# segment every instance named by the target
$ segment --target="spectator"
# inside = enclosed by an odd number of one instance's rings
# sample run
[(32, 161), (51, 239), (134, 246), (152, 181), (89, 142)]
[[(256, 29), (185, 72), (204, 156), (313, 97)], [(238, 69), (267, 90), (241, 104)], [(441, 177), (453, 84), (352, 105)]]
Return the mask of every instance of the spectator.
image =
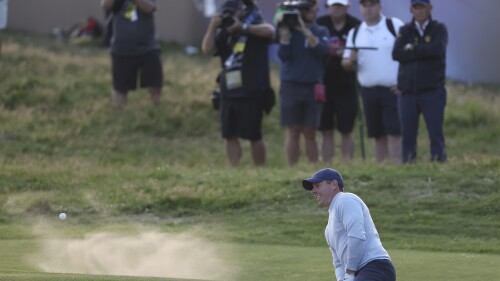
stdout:
[(401, 132), (397, 106), (397, 75), (398, 63), (392, 59), (392, 50), (397, 32), (404, 22), (396, 18), (386, 18), (381, 12), (382, 8), (380, 0), (360, 0), (360, 6), (364, 20), (359, 27), (350, 31), (347, 40), (347, 47), (375, 47), (377, 50), (345, 50), (342, 65), (349, 70), (357, 70), (357, 75), (360, 85), (364, 111), (368, 132), (368, 136), (375, 139), (375, 153), (377, 162), (381, 162), (390, 157), (394, 163), (401, 163)]
[(8, 6), (8, 0), (0, 0), (0, 60), (1, 62), (2, 40), (2, 30), (6, 28), (7, 24)]
[(263, 102), (267, 96), (273, 94), (270, 85), (270, 77), (268, 53), (268, 48), (275, 33), (274, 27), (264, 21), (257, 6), (251, 1), (247, 1), (245, 6), (241, 0), (229, 0), (222, 5), (222, 13), (213, 16), (203, 39), (202, 49), (205, 54), (214, 54), (220, 57), (222, 70), (218, 80), (221, 93), (220, 115), (222, 135), (225, 140), (226, 153), (230, 164), (237, 165), (241, 159), (242, 153), (240, 138), (249, 140), (252, 158), (255, 165), (260, 166), (264, 165), (266, 161), (266, 153), (265, 146), (262, 136), (262, 128), (263, 110), (270, 110)]
[(156, 105), (159, 104), (162, 86), (163, 86), (163, 73), (159, 45), (155, 38), (154, 13), (156, 9), (156, 0), (101, 0), (101, 6), (107, 11), (112, 11), (114, 15), (113, 28), (113, 36), (111, 48), (113, 84), (112, 100), (115, 107), (121, 108), (126, 104), (128, 91), (137, 89), (137, 78), (140, 77), (140, 87), (148, 88), (152, 102)]
[(343, 50), (349, 30), (361, 23), (358, 19), (348, 14), (349, 4), (349, 0), (326, 0), (328, 14), (318, 18), (317, 23), (328, 28), (330, 33), (329, 42), (330, 49), (325, 68), (323, 79), (326, 89), (326, 102), (323, 107), (320, 125), (319, 129), (322, 133), (322, 154), (323, 160), (327, 163), (331, 163), (335, 153), (334, 129), (336, 128), (340, 133), (342, 142), (341, 147), (342, 154), (345, 159), (350, 160), (353, 158), (354, 148), (354, 141), (352, 133), (357, 112), (357, 104), (358, 98), (356, 94), (355, 75), (351, 72), (344, 70), (341, 64)]
[(431, 18), (432, 5), (429, 0), (411, 0), (411, 12), (413, 16), (413, 20), (405, 25), (400, 30), (400, 35), (396, 41), (393, 52), (393, 58), (400, 62), (398, 80), (398, 86), (402, 93), (399, 99), (399, 111), (401, 120), (403, 141), (402, 148), (403, 163), (414, 162), (417, 155), (417, 137), (420, 112), (424, 116), (430, 140), (431, 161), (445, 162), (447, 159), (443, 129), (444, 114), (447, 96), (445, 85), (446, 49), (448, 38), (447, 27), (443, 24)]
[(396, 272), (388, 254), (382, 244), (369, 210), (365, 203), (355, 194), (344, 192), (344, 180), (338, 171), (326, 168), (318, 171), (313, 176), (302, 181), (303, 188), (310, 191), (321, 207), (328, 207), (329, 215), (328, 223), (325, 230), (325, 236), (333, 257), (333, 264), (335, 268), (336, 277), (338, 281), (396, 281)]
[(327, 43), (328, 31), (325, 27), (320, 26), (315, 23), (318, 7), (316, 1), (298, 1), (300, 8), (300, 15), (296, 24), (290, 27), (283, 14), (279, 20), (279, 44), (278, 55), (282, 62), (280, 77), (281, 81), (280, 93), (281, 97), (281, 125), (286, 126), (285, 150), (289, 166), (293, 166), (298, 163), (300, 152), (300, 138), (303, 134), (305, 141), (305, 149), (307, 157), (310, 163), (316, 163), (318, 159), (318, 151), (315, 136), (319, 123), (322, 105), (318, 101), (324, 101), (324, 96), (316, 101), (315, 96), (315, 89), (320, 89), (323, 76), (323, 63), (328, 53), (328, 47)]

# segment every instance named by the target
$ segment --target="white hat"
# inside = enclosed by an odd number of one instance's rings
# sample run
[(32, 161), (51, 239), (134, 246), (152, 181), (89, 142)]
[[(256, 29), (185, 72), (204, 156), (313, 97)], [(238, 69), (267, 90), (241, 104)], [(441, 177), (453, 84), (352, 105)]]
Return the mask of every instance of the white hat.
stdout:
[(345, 6), (349, 5), (349, 0), (327, 0), (327, 6), (330, 6), (336, 4), (340, 4)]

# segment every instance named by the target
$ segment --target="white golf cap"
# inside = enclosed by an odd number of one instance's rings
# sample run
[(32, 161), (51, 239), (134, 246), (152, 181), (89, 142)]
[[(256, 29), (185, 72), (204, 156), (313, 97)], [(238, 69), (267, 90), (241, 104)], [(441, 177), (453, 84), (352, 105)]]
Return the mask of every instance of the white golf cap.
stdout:
[(344, 5), (345, 6), (349, 5), (349, 0), (327, 0), (327, 5), (330, 6), (336, 4)]

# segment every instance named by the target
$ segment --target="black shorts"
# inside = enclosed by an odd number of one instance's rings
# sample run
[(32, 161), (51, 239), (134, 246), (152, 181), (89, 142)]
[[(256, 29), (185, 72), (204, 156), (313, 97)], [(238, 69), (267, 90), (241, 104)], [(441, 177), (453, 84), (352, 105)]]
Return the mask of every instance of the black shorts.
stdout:
[(377, 138), (386, 135), (401, 135), (401, 129), (397, 104), (397, 97), (389, 88), (383, 87), (370, 87), (372, 88), (361, 87), (361, 92), (363, 101), (363, 105), (367, 127), (368, 137)]
[(323, 106), (320, 123), (319, 130), (322, 131), (332, 130), (336, 128), (338, 131), (344, 134), (352, 132), (357, 113), (357, 95), (353, 92), (348, 93), (344, 93), (341, 95), (331, 93), (327, 93), (327, 101)]
[(163, 74), (161, 58), (159, 51), (155, 51), (144, 54), (133, 56), (125, 56), (112, 54), (112, 66), (113, 86), (116, 91), (125, 92), (137, 89), (137, 81), (140, 77), (140, 87), (143, 88), (151, 88), (149, 87), (160, 88), (163, 86)]
[(256, 99), (246, 99), (242, 98), (240, 99), (225, 99), (221, 100), (220, 116), (221, 120), (222, 137), (226, 139), (237, 137), (253, 141), (261, 140), (262, 138), (261, 127), (262, 129), (263, 109), (260, 100)]
[(292, 83), (285, 81), (281, 81), (280, 94), (280, 121), (281, 125), (286, 127), (297, 126), (302, 126), (316, 129), (318, 128), (321, 114), (322, 103), (319, 103), (314, 100), (314, 84), (304, 84)]

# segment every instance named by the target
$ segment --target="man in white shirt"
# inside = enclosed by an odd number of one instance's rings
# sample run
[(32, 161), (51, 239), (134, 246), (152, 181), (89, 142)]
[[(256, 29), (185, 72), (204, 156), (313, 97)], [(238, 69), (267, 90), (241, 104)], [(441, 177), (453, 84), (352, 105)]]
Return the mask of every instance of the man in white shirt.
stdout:
[(359, 27), (351, 29), (347, 39), (346, 47), (373, 47), (377, 50), (349, 49), (344, 52), (342, 64), (345, 69), (357, 71), (358, 82), (361, 86), (361, 93), (363, 101), (363, 106), (368, 132), (368, 136), (375, 139), (375, 152), (377, 161), (381, 162), (390, 157), (392, 161), (398, 164), (402, 162), (401, 151), (401, 132), (397, 104), (397, 83), (398, 63), (392, 59), (392, 51), (398, 30), (403, 25), (402, 21), (396, 18), (386, 18), (381, 12), (382, 7), (379, 0), (360, 0), (360, 6), (364, 20)]
[(2, 30), (6, 28), (7, 24), (8, 6), (8, 0), (0, 0), (0, 60), (1, 60), (2, 40)]
[(318, 171), (313, 176), (302, 181), (304, 189), (309, 190), (322, 207), (329, 207), (329, 215), (328, 224), (325, 230), (325, 237), (332, 254), (336, 277), (338, 281), (396, 281), (396, 272), (388, 254), (382, 245), (381, 241), (367, 206), (357, 195), (343, 192), (344, 184), (343, 179), (338, 171), (327, 168)]

